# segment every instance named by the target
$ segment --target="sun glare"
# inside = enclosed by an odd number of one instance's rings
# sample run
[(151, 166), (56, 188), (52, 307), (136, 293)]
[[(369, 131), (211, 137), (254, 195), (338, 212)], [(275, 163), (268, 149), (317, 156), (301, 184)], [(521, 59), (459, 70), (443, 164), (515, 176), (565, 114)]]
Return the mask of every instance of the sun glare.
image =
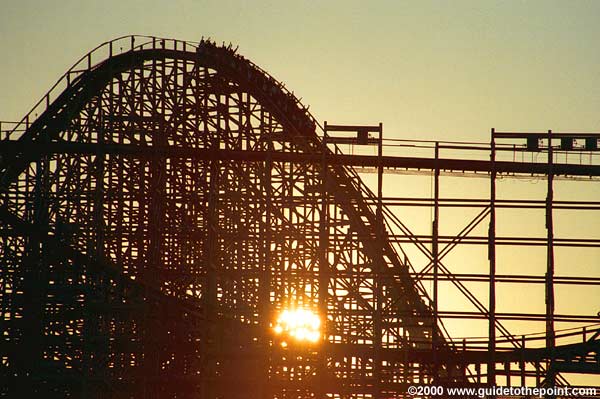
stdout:
[(295, 309), (291, 310), (285, 310), (281, 312), (273, 328), (273, 330), (276, 335), (300, 342), (317, 343), (320, 337), (320, 330), (321, 321), (318, 315), (309, 310), (301, 309)]

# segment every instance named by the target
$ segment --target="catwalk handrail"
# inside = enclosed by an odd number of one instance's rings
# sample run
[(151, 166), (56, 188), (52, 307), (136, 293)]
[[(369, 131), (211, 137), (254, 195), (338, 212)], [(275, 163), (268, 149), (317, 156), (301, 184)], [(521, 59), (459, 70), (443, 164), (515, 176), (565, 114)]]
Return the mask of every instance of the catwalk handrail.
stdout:
[[(16, 133), (21, 133), (27, 131), (32, 116), (37, 117), (36, 111), (40, 113), (47, 109), (53, 101), (53, 94), (59, 94), (72, 83), (71, 79), (71, 75), (75, 74), (77, 76), (86, 71), (92, 70), (97, 64), (94, 64), (94, 56), (106, 49), (108, 50), (108, 58), (105, 54), (98, 62), (103, 61), (113, 56), (113, 50), (117, 44), (121, 43), (129, 45), (129, 50), (133, 50), (137, 48), (142, 48), (150, 43), (156, 43), (157, 39), (164, 43), (173, 43), (175, 47), (179, 43), (184, 43), (197, 46), (198, 42), (161, 38), (145, 35), (124, 35), (100, 44), (79, 58), (66, 72), (62, 74), (54, 84), (25, 115), (20, 121), (16, 122), (14, 127), (10, 131), (6, 131), (6, 137), (0, 135), (0, 139), (8, 139)], [(136, 39), (146, 39), (146, 43), (135, 45)], [(120, 47), (121, 52), (125, 47)]]

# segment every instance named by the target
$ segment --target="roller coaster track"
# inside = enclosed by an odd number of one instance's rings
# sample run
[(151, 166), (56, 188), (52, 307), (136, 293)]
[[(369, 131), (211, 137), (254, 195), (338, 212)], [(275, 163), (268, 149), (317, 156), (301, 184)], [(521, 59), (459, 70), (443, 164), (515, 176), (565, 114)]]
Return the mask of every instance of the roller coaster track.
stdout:
[[(4, 139), (5, 148), (0, 159), (0, 245), (3, 313), (9, 315), (2, 342), (2, 378), (10, 381), (0, 393), (12, 397), (42, 393), (51, 397), (247, 397), (249, 390), (257, 397), (404, 397), (407, 386), (414, 382), (479, 383), (468, 366), (486, 364), (490, 358), (475, 351), (460, 351), (434, 319), (428, 295), (404, 256), (388, 239), (394, 216), (386, 209), (376, 213), (376, 197), (337, 151), (322, 143), (322, 128), (295, 96), (270, 75), (229, 47), (202, 40), (198, 43), (129, 35), (103, 44), (80, 59)], [(288, 305), (313, 308), (325, 317), (324, 338), (317, 347), (281, 347), (269, 328), (276, 313)], [(597, 333), (591, 340), (551, 352), (526, 349), (499, 324), (499, 329), (517, 348), (498, 357), (497, 362), (532, 362), (538, 379), (548, 358), (563, 362), (562, 371), (573, 370), (573, 359), (588, 368), (598, 350)]]

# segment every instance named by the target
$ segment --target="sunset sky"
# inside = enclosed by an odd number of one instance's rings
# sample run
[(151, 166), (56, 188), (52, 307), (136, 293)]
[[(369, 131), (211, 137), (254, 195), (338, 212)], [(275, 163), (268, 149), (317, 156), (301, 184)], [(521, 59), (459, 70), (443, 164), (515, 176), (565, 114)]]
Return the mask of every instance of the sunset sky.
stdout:
[[(488, 141), (491, 127), (507, 131), (600, 131), (600, 1), (354, 1), (121, 1), (2, 1), (0, 8), (0, 120), (19, 120), (78, 58), (102, 42), (127, 34), (141, 34), (195, 41), (205, 37), (239, 46), (239, 52), (273, 75), (297, 95), (319, 121), (352, 124), (383, 124), (386, 138)], [(557, 252), (557, 274), (600, 275), (597, 249), (585, 251), (561, 250)], [(558, 236), (600, 238), (600, 212), (582, 215), (564, 214), (557, 216)], [(529, 259), (511, 249), (503, 249), (498, 253), (500, 273), (545, 273), (545, 252), (535, 250)], [(593, 314), (600, 309), (597, 287), (568, 292), (556, 290), (561, 312)], [(498, 228), (507, 235), (526, 234), (545, 237), (543, 213), (515, 214), (507, 215)], [(386, 195), (431, 195), (429, 178), (386, 176)], [(499, 195), (544, 199), (545, 181), (499, 182)], [(557, 183), (557, 198), (599, 200), (599, 182)], [(447, 179), (442, 187), (442, 196), (456, 197), (466, 192), (487, 194), (489, 183), (484, 179)], [(454, 254), (447, 259), (457, 272), (487, 272), (485, 247), (470, 260)], [(419, 233), (430, 233), (430, 210), (409, 212), (399, 208), (398, 215)], [(501, 311), (517, 311), (524, 301), (514, 293), (524, 287), (499, 289)], [(445, 233), (457, 233), (472, 215), (456, 215), (449, 211), (441, 216)], [(544, 313), (543, 285), (532, 287), (527, 310)], [(513, 328), (523, 334), (531, 328), (513, 323)], [(535, 332), (543, 331), (543, 323), (536, 324)], [(457, 329), (459, 335), (471, 335), (468, 331)], [(482, 301), (487, 303), (483, 286)]]
[(203, 36), (239, 46), (239, 51), (282, 81), (303, 99), (318, 119), (346, 123), (384, 122), (386, 137), (487, 140), (490, 127), (506, 130), (600, 130), (600, 48), (597, 41), (600, 36), (600, 3), (596, 1), (358, 1), (354, 0), (332, 1), (130, 1), (112, 0), (92, 2), (66, 1), (25, 1), (3, 1), (0, 7), (0, 91), (0, 119), (19, 119), (74, 61), (101, 42), (126, 34), (143, 34), (196, 41)]

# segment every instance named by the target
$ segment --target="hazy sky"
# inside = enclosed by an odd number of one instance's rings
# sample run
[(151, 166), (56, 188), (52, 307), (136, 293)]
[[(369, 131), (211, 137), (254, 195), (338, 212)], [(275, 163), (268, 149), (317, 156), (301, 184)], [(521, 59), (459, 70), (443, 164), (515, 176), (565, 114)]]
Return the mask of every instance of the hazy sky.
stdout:
[(487, 140), (491, 126), (505, 130), (600, 130), (600, 45), (600, 1), (582, 1), (291, 1), (57, 1), (0, 0), (0, 119), (19, 119), (75, 60), (101, 42), (130, 33), (196, 40), (203, 36), (239, 45), (239, 51), (278, 78), (299, 95), (318, 119), (339, 123), (369, 123), (383, 121), (386, 137)]
[[(282, 81), (299, 96), (321, 122), (374, 124), (383, 121), (385, 137), (489, 141), (489, 129), (511, 130), (600, 131), (600, 1), (351, 1), (122, 1), (54, 1), (0, 0), (0, 120), (19, 120), (73, 62), (100, 43), (125, 34), (143, 34), (198, 41), (202, 36), (240, 46), (238, 51)], [(499, 252), (499, 270), (524, 274), (528, 272), (545, 273), (545, 254), (536, 252), (535, 262), (519, 253), (505, 249)], [(537, 236), (545, 236), (542, 213), (524, 219), (517, 215), (499, 222), (499, 229), (507, 234), (519, 234), (526, 230)], [(600, 237), (600, 217), (598, 213), (581, 215), (577, 225), (564, 215), (556, 217), (570, 235)], [(599, 274), (595, 255), (571, 264), (579, 252), (558, 253), (557, 269), (561, 275), (572, 273)], [(595, 313), (599, 289), (567, 301), (576, 292), (562, 293), (557, 306), (563, 312)], [(417, 189), (409, 178), (386, 177), (388, 194), (409, 195), (411, 190), (421, 190), (419, 195), (431, 194), (429, 178)], [(573, 186), (563, 182), (558, 195), (580, 192), (589, 200), (599, 200), (598, 182)], [(417, 231), (429, 233), (430, 211), (426, 209), (419, 220), (410, 219), (420, 214), (398, 209), (398, 215)], [(523, 303), (520, 295), (499, 290), (500, 309), (516, 311)], [(526, 289), (536, 297), (527, 299), (533, 310), (543, 312), (543, 285)], [(544, 199), (544, 182), (522, 182), (519, 193), (534, 192), (537, 199)], [(474, 260), (471, 271), (486, 272), (488, 265), (484, 247)], [(441, 227), (450, 233), (459, 231), (463, 226), (449, 212)], [(450, 179), (442, 189), (443, 196), (464, 194), (455, 188), (462, 184)], [(466, 257), (453, 253), (447, 262), (460, 272)], [(488, 182), (477, 178), (480, 192), (487, 193)], [(459, 335), (480, 334), (472, 331), (461, 331)], [(543, 331), (543, 324), (538, 324), (534, 331)], [(516, 331), (532, 331), (515, 325)], [(484, 304), (486, 288), (481, 286)], [(500, 183), (500, 191), (509, 183)]]

